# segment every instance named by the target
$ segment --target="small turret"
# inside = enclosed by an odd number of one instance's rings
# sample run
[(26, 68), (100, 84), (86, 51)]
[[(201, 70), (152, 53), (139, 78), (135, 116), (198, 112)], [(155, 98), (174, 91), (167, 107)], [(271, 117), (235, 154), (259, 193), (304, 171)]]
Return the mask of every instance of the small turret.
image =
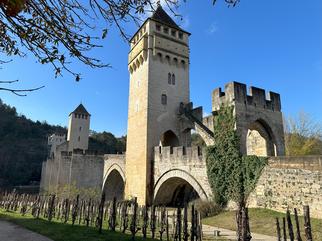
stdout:
[(89, 129), (90, 125), (90, 117), (91, 115), (89, 113), (81, 103), (74, 111), (70, 113), (69, 118), (69, 125), (68, 130), (67, 141), (69, 142), (68, 147), (69, 152), (70, 151), (74, 151), (72, 150), (77, 149), (87, 150), (88, 148)]

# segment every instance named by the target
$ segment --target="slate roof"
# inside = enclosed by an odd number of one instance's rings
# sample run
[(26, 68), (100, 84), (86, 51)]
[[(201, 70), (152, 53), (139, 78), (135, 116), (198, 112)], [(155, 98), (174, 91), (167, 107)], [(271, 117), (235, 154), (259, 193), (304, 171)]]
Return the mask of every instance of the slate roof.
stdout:
[(90, 114), (81, 103), (73, 112), (70, 113), (73, 114), (71, 113), (84, 114), (90, 115)]
[(182, 30), (168, 14), (163, 9), (161, 6), (162, 5), (159, 5), (151, 17), (151, 19), (152, 19), (161, 23), (163, 23), (171, 27), (176, 28)]

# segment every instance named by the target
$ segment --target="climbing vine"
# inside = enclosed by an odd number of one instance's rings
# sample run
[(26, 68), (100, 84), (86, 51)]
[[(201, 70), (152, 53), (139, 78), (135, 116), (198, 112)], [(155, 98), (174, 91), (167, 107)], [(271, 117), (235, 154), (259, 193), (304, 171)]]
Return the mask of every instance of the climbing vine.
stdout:
[(258, 180), (263, 169), (267, 163), (267, 158), (254, 156), (242, 156), (240, 152), (240, 144), (238, 135), (235, 127), (236, 121), (233, 113), (234, 109), (233, 106), (222, 106), (218, 112), (214, 117), (214, 135), (215, 143), (207, 148), (207, 171), (208, 177), (213, 193), (215, 203), (225, 206), (229, 200), (233, 200), (240, 206), (244, 206), (249, 195), (255, 187)]

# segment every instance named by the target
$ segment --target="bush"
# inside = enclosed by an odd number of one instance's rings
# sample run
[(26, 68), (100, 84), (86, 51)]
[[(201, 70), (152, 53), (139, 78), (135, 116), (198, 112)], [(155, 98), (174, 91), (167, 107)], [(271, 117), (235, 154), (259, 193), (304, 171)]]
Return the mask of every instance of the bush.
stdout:
[(222, 212), (223, 208), (219, 205), (212, 201), (198, 199), (194, 201), (190, 204), (194, 204), (197, 211), (198, 210), (200, 212), (201, 218), (203, 218), (217, 215)]

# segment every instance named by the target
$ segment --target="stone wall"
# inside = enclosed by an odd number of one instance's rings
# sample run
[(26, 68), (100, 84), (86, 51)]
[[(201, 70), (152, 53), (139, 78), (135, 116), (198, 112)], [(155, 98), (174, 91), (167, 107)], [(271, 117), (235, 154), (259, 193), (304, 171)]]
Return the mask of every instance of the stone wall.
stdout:
[(67, 185), (75, 184), (77, 188), (93, 188), (101, 190), (103, 181), (104, 163), (103, 156), (88, 152), (79, 152), (81, 151), (68, 152), (64, 151), (66, 152), (62, 152), (54, 158), (47, 159), (47, 161), (43, 163), (42, 169), (41, 186), (41, 192), (56, 192), (59, 187), (63, 187)]
[(303, 156), (301, 157), (275, 157), (269, 159), (269, 164), (263, 171), (256, 188), (249, 198), (249, 207), (256, 207), (267, 208), (285, 212), (287, 208), (297, 208), (302, 211), (304, 205), (310, 205), (311, 217), (322, 218), (322, 156)]
[(161, 147), (157, 146), (159, 147), (155, 147), (154, 154), (154, 198), (157, 194), (161, 187), (165, 182), (171, 178), (179, 178), (189, 183), (195, 190), (198, 194), (201, 199), (212, 199), (212, 194), (207, 175), (205, 157), (199, 147)]

